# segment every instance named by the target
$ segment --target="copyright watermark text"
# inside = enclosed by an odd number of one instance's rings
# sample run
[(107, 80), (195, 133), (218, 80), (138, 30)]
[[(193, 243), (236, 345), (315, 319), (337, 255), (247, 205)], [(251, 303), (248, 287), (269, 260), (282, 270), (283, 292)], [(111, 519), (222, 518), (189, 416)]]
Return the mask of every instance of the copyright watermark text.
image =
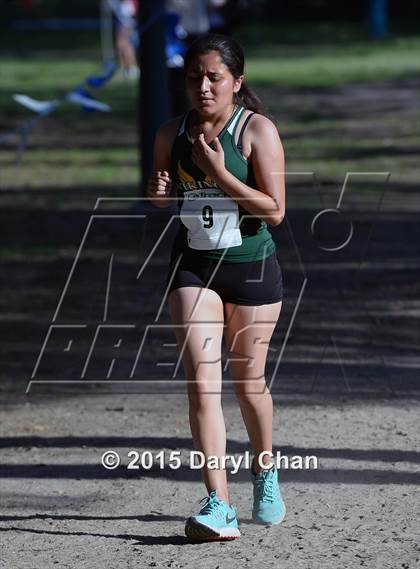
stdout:
[[(230, 469), (231, 474), (236, 474), (241, 468), (251, 469), (252, 456), (249, 450), (242, 454), (217, 456), (213, 455), (206, 456), (200, 451), (189, 451), (186, 456), (179, 450), (153, 452), (148, 450), (142, 451), (131, 450), (125, 453), (119, 453), (113, 450), (107, 450), (101, 457), (102, 465), (109, 470), (113, 470), (121, 466), (130, 470), (149, 470), (153, 468), (163, 469), (168, 468), (175, 470), (185, 465), (191, 469), (200, 469), (206, 466), (210, 469)], [(277, 469), (286, 469), (299, 470), (318, 469), (318, 457), (314, 455), (303, 456), (299, 455), (287, 456), (278, 451), (274, 454), (267, 451), (259, 454), (259, 463), (262, 468), (269, 468), (274, 464)], [(270, 463), (264, 463), (264, 458), (271, 458)]]

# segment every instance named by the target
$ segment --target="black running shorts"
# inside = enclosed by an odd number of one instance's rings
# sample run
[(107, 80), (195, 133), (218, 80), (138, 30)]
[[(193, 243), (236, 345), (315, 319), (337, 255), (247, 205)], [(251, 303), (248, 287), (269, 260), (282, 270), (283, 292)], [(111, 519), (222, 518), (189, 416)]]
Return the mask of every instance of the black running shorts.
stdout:
[[(236, 304), (253, 306), (276, 303), (282, 300), (283, 294), (282, 271), (275, 252), (271, 255), (262, 260), (247, 262), (225, 262), (206, 258), (191, 249), (181, 253), (172, 254), (166, 284), (169, 293), (178, 288), (190, 286), (207, 288), (213, 290), (221, 297), (222, 301)], [(182, 258), (176, 266), (181, 254)]]

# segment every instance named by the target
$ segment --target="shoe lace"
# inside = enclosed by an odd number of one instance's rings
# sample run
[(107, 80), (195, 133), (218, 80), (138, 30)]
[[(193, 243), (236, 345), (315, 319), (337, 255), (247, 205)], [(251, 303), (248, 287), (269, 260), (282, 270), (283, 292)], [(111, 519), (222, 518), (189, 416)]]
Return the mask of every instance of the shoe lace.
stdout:
[(268, 477), (268, 471), (261, 476), (262, 477), (257, 477), (255, 483), (259, 498), (263, 501), (267, 501), (272, 502), (274, 501), (274, 479)]
[(219, 506), (219, 500), (215, 497), (211, 496), (207, 496), (200, 500), (200, 503), (206, 500), (206, 502), (200, 511), (200, 515), (207, 514), (212, 514)]

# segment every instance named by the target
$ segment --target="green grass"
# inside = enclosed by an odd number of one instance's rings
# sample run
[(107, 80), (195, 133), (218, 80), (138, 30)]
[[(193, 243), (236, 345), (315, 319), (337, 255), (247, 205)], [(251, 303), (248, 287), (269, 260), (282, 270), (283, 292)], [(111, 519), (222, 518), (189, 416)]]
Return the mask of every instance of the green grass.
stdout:
[(28, 150), (25, 154), (22, 162), (18, 167), (11, 165), (15, 153), (9, 151), (0, 153), (1, 183), (3, 187), (12, 188), (27, 187), (43, 189), (50, 187), (91, 186), (96, 187), (100, 192), (101, 186), (108, 191), (114, 186), (131, 184), (137, 186), (139, 182), (138, 162), (135, 149), (131, 148), (127, 150), (116, 148), (106, 149), (70, 149)]
[[(1, 77), (2, 89), (0, 93), (0, 107), (6, 115), (7, 120), (25, 116), (29, 118), (31, 113), (14, 101), (11, 96), (16, 93), (22, 93), (39, 100), (47, 100), (58, 99), (63, 101), (61, 106), (54, 114), (74, 122), (75, 119), (79, 121), (85, 116), (78, 106), (68, 103), (63, 100), (68, 91), (82, 84), (88, 75), (97, 73), (99, 68), (93, 61), (78, 60), (60, 61), (53, 60), (43, 61), (22, 61), (16, 58), (4, 60), (0, 57)], [(134, 119), (137, 110), (138, 92), (137, 85), (132, 82), (122, 82), (118, 77), (113, 79), (105, 88), (95, 90), (91, 89), (92, 94), (101, 101), (110, 105), (112, 109), (112, 114), (102, 113), (96, 113), (89, 115), (89, 119), (93, 124), (99, 120), (114, 124), (117, 121)]]
[[(10, 151), (0, 153), (1, 180), (3, 187), (13, 188), (28, 187), (35, 189), (45, 189), (49, 187), (64, 188), (74, 185), (82, 187), (85, 185), (104, 190), (106, 195), (112, 195), (119, 186), (133, 185), (137, 187), (140, 181), (139, 173), (137, 168), (138, 156), (136, 148), (71, 148), (31, 149), (25, 153), (22, 164), (18, 168), (10, 166), (15, 154)], [(295, 171), (316, 171), (319, 176), (343, 178), (347, 170), (386, 171), (397, 173), (400, 180), (415, 182), (419, 174), (418, 157), (409, 150), (419, 142), (416, 133), (384, 139), (375, 137), (374, 133), (368, 138), (359, 140), (354, 145), (354, 140), (339, 134), (322, 137), (316, 136), (308, 128), (304, 137), (288, 138), (287, 129), (283, 141), (286, 155), (288, 159), (288, 169)], [(394, 149), (394, 154), (389, 154), (389, 148)], [(323, 126), (327, 130), (328, 122)]]
[(350, 82), (397, 78), (419, 74), (420, 70), (420, 38), (413, 25), (395, 25), (389, 38), (381, 41), (375, 41), (369, 38), (365, 27), (347, 24), (326, 22), (294, 25), (287, 22), (277, 25), (245, 26), (234, 35), (244, 46), (247, 61), (246, 74), (249, 81), (257, 85), (311, 86), (324, 87)]
[[(318, 93), (356, 83), (367, 86), (377, 80), (417, 77), (420, 70), (420, 38), (407, 28), (384, 41), (371, 41), (362, 26), (329, 24), (317, 24), (246, 26), (236, 31), (235, 35), (243, 43), (247, 57), (246, 75), (250, 84), (256, 87), (276, 121), (285, 146), (289, 170), (315, 171), (321, 176), (342, 178), (346, 170), (366, 169), (397, 172), (401, 179), (411, 183), (418, 174), (415, 155), (403, 147), (418, 144), (419, 125), (413, 108), (409, 115), (402, 107), (394, 112), (370, 109), (368, 114), (359, 114), (357, 109), (350, 110), (347, 116), (333, 113), (324, 116), (320, 107), (311, 97), (311, 89)], [(132, 195), (136, 195), (140, 178), (136, 145), (138, 85), (115, 78), (94, 95), (112, 106), (112, 112), (84, 115), (80, 108), (65, 103), (51, 116), (38, 122), (29, 136), (29, 146), (19, 167), (14, 166), (13, 140), (8, 146), (0, 146), (0, 188), (19, 189), (78, 188), (96, 188), (99, 194), (108, 195), (122, 187), (132, 187)], [(29, 119), (33, 115), (12, 100), (12, 93), (24, 93), (39, 99), (62, 98), (69, 89), (81, 83), (86, 76), (98, 72), (101, 60), (98, 32), (34, 33), (19, 34), (5, 31), (0, 37), (0, 134)], [(291, 91), (306, 94), (306, 99), (284, 101), (282, 95)], [(397, 148), (401, 151), (391, 155), (388, 148)]]
[(249, 81), (256, 85), (285, 86), (328, 87), (345, 83), (388, 79), (414, 76), (420, 72), (420, 38), (401, 38), (388, 41), (382, 44), (362, 42), (356, 44), (333, 46), (313, 46), (305, 51), (302, 47), (275, 45), (266, 45), (264, 50), (250, 56), (247, 61), (246, 74)]
[[(343, 183), (347, 172), (365, 174), (371, 172), (380, 175), (390, 173), (390, 183), (406, 184), (410, 183), (414, 184), (418, 183), (420, 173), (420, 169), (417, 165), (418, 160), (391, 160), (387, 157), (376, 159), (329, 159), (328, 161), (303, 159), (303, 157), (297, 157), (288, 162), (287, 172), (314, 172), (319, 181), (331, 183)], [(380, 191), (383, 189), (379, 187), (375, 190)]]
[[(309, 34), (311, 28), (301, 27), (308, 32), (305, 37), (303, 33), (291, 37), (289, 27), (258, 27), (241, 29), (235, 35), (244, 42), (247, 59), (246, 73), (249, 80), (255, 84), (297, 86), (329, 86), (345, 82), (392, 78), (418, 74), (420, 70), (420, 37), (411, 35), (391, 38), (381, 42), (369, 40), (354, 31), (359, 28), (346, 27), (340, 36), (339, 28), (330, 25), (326, 27), (318, 26)], [(96, 32), (58, 35), (50, 32), (51, 36), (35, 34), (32, 39), (25, 37), (24, 45), (33, 47), (22, 48), (22, 38), (16, 34), (14, 43), (10, 35), (8, 47), (4, 44), (0, 52), (2, 95), (0, 105), (10, 107), (9, 96), (12, 92), (23, 91), (41, 98), (59, 97), (83, 80), (88, 74), (95, 73), (100, 67), (99, 36)], [(137, 94), (135, 85), (112, 80), (101, 93), (101, 97), (115, 107), (115, 112), (126, 115), (133, 110)], [(9, 49), (15, 42), (16, 50)], [(260, 40), (257, 44), (255, 37), (256, 33)], [(293, 30), (300, 30), (300, 26), (295, 26)], [(49, 50), (47, 40), (50, 36)], [(311, 37), (313, 43), (307, 42)]]

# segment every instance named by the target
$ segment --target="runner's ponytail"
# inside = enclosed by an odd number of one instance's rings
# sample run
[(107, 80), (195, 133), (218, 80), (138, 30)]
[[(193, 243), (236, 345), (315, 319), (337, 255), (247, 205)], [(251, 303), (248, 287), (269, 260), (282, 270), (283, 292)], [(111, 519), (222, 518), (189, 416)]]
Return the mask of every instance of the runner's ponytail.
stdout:
[(239, 92), (234, 94), (234, 102), (241, 105), (250, 110), (256, 113), (265, 115), (265, 111), (261, 101), (257, 94), (244, 82), (242, 82)]

